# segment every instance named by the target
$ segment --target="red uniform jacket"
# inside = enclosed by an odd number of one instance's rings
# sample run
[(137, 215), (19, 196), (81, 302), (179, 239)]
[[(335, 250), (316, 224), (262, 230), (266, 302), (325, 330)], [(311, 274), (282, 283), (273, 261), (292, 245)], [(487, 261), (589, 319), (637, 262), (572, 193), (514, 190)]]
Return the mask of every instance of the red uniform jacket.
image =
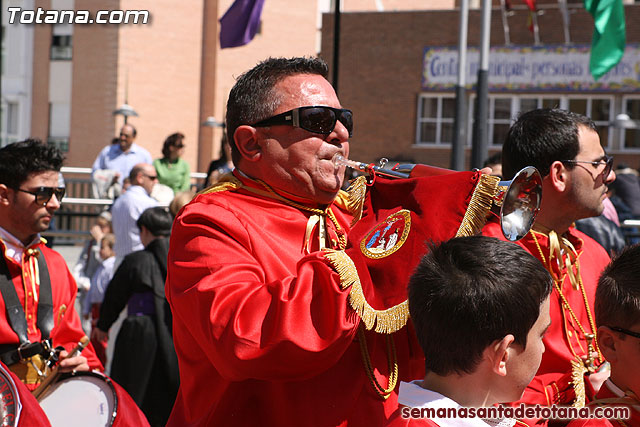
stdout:
[[(553, 404), (571, 404), (576, 397), (571, 384), (571, 360), (587, 355), (587, 344), (583, 334), (567, 308), (563, 304), (558, 291), (554, 288), (551, 295), (550, 307), (551, 325), (544, 339), (545, 349), (540, 367), (535, 377), (526, 390), (520, 402), (549, 406)], [(568, 238), (578, 253), (578, 259), (581, 276), (591, 316), (594, 316), (594, 303), (596, 286), (600, 275), (610, 260), (605, 250), (591, 238), (572, 227), (567, 233)], [(586, 306), (581, 291), (573, 289), (568, 276), (565, 276), (561, 289), (575, 315), (587, 333), (592, 333)], [(531, 232), (517, 243), (542, 262), (540, 253)], [(504, 239), (499, 224), (491, 221), (483, 228), (483, 235)], [(547, 267), (549, 256), (549, 240), (543, 233), (536, 233), (536, 237), (544, 255)], [(593, 394), (589, 381), (585, 380), (587, 399)]]
[(569, 423), (567, 427), (603, 427), (612, 426), (617, 427), (636, 426), (640, 426), (640, 401), (635, 405), (624, 405), (621, 403), (607, 403), (603, 405), (600, 405), (599, 401), (620, 398), (622, 394), (613, 390), (611, 381), (607, 380), (596, 395), (596, 399), (590, 406), (627, 406), (630, 410), (631, 419), (611, 419), (607, 420), (603, 419), (575, 420)]
[[(60, 254), (41, 243), (30, 247), (37, 248), (45, 258), (51, 280), (53, 307), (54, 326), (50, 334), (53, 346), (63, 346), (67, 351), (71, 351), (85, 334), (81, 326), (79, 317), (74, 307), (77, 287), (64, 259)], [(0, 240), (0, 249), (7, 263), (18, 297), (22, 304), (27, 319), (28, 337), (31, 342), (41, 341), (41, 334), (36, 325), (37, 319), (37, 305), (30, 284), (23, 284), (22, 271), (22, 266), (13, 259), (5, 255), (5, 248)], [(4, 300), (0, 297), (0, 344), (18, 344), (18, 337), (8, 322)], [(95, 354), (93, 348), (90, 344), (83, 350), (82, 355), (87, 358), (90, 369), (104, 370), (102, 365)], [(31, 389), (35, 389), (35, 385), (26, 385)], [(35, 291), (39, 293), (39, 288)]]
[[(341, 290), (339, 276), (327, 263), (318, 248), (317, 230), (307, 231), (312, 213), (266, 195), (262, 186), (237, 175), (245, 188), (198, 195), (176, 218), (171, 238), (166, 291), (173, 313), (173, 335), (179, 362), (181, 382), (177, 399), (168, 426), (212, 425), (229, 426), (283, 426), (287, 425), (328, 426), (341, 425), (382, 426), (398, 405), (395, 392), (385, 401), (377, 395), (366, 374), (356, 334), (360, 320), (347, 302), (349, 289)], [(423, 356), (409, 325), (394, 334), (400, 379), (410, 380), (424, 375)], [(366, 331), (368, 350), (378, 381), (386, 388), (389, 374), (385, 336)], [(347, 231), (353, 216), (335, 203), (331, 208), (343, 233)], [(339, 237), (328, 218), (329, 247), (337, 248)], [(311, 236), (311, 253), (305, 256), (305, 236)]]

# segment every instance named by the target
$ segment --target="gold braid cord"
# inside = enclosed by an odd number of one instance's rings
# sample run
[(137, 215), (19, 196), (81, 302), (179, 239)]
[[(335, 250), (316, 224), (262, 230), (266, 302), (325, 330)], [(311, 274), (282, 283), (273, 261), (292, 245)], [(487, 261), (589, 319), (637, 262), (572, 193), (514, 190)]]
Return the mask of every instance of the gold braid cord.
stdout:
[(409, 317), (408, 302), (406, 301), (385, 310), (376, 310), (368, 303), (364, 295), (361, 283), (355, 265), (350, 257), (344, 251), (326, 250), (324, 256), (333, 268), (337, 271), (340, 276), (342, 290), (351, 287), (348, 299), (351, 306), (358, 314), (362, 320), (367, 330), (375, 329), (376, 333), (391, 334), (396, 332), (405, 326)]
[(470, 236), (479, 233), (486, 222), (486, 218), (492, 206), (494, 197), (496, 194), (500, 178), (498, 177), (485, 174), (481, 174), (476, 186), (460, 226), (455, 237)]
[(375, 372), (369, 356), (369, 354), (366, 342), (366, 338), (363, 328), (358, 328), (358, 337), (360, 345), (361, 353), (366, 372), (371, 384), (377, 393), (382, 399), (386, 400), (396, 387), (398, 376), (398, 368), (396, 350), (392, 335), (386, 335), (387, 354), (389, 374), (388, 387), (384, 388), (378, 381), (375, 376)]
[(584, 365), (584, 363), (580, 360), (576, 359), (571, 361), (572, 368), (571, 373), (572, 378), (571, 383), (574, 389), (576, 396), (576, 398), (573, 404), (573, 407), (580, 408), (584, 407), (586, 400), (585, 381), (584, 376), (588, 369)]

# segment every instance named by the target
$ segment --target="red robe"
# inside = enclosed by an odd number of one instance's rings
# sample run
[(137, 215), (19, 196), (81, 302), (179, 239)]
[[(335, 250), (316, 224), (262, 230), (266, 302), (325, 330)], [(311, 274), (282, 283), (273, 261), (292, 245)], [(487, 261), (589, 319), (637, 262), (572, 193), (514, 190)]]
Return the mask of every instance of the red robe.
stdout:
[[(567, 427), (603, 427), (612, 426), (617, 427), (636, 426), (640, 426), (640, 401), (635, 405), (625, 405), (621, 403), (608, 403), (603, 406), (625, 406), (630, 408), (631, 415), (631, 419), (611, 419), (607, 420), (603, 419), (574, 420), (567, 425)], [(616, 391), (613, 390), (611, 381), (607, 380), (596, 395), (596, 399), (590, 406), (596, 405), (601, 406), (598, 401), (601, 399), (613, 399), (622, 397), (620, 390)]]
[[(540, 367), (536, 375), (525, 391), (523, 398), (519, 402), (549, 406), (553, 404), (571, 404), (576, 397), (571, 384), (571, 361), (576, 359), (576, 355), (581, 357), (587, 355), (587, 345), (583, 335), (568, 309), (564, 308), (558, 291), (554, 288), (551, 295), (550, 306), (551, 325), (543, 340), (545, 348)], [(566, 235), (577, 251), (581, 275), (591, 315), (594, 316), (594, 305), (596, 285), (600, 275), (611, 259), (605, 250), (591, 238), (572, 227), (568, 231)], [(561, 289), (571, 308), (587, 333), (592, 333), (582, 293), (578, 290), (574, 290), (567, 275), (564, 279)], [(543, 262), (532, 235), (532, 231), (516, 243)], [(483, 234), (504, 240), (499, 223), (491, 221), (484, 227)], [(549, 242), (547, 236), (541, 233), (536, 233), (536, 237), (548, 264), (549, 258)], [(593, 393), (589, 381), (585, 379), (588, 400)]]
[[(29, 248), (37, 248), (45, 258), (51, 280), (53, 307), (54, 326), (50, 333), (53, 347), (63, 346), (67, 351), (71, 351), (85, 334), (81, 326), (80, 319), (74, 307), (77, 290), (77, 286), (71, 274), (63, 257), (57, 252), (45, 246), (42, 241)], [(27, 319), (28, 331), (28, 339), (32, 342), (41, 341), (41, 334), (36, 325), (37, 319), (37, 305), (30, 284), (23, 285), (22, 272), (22, 266), (12, 258), (6, 256), (4, 244), (0, 240), (0, 249), (6, 261), (19, 299), (24, 309), (26, 300), (26, 306), (25, 315)], [(18, 344), (18, 337), (8, 322), (4, 300), (0, 297), (0, 344)], [(103, 370), (103, 366), (98, 359), (90, 343), (81, 353), (86, 358), (91, 369)], [(27, 384), (28, 388), (32, 390), (36, 388), (36, 384)], [(36, 289), (39, 295), (39, 288)]]
[[(327, 263), (318, 248), (317, 229), (311, 233), (311, 253), (305, 256), (305, 238), (308, 221), (313, 214), (268, 196), (260, 185), (237, 175), (246, 188), (198, 195), (176, 218), (171, 236), (166, 291), (173, 313), (173, 331), (181, 378), (180, 390), (168, 426), (194, 425), (273, 426), (295, 425), (316, 426), (354, 425), (359, 426), (382, 426), (397, 406), (396, 392), (384, 401), (376, 394), (366, 374), (356, 333), (360, 320), (347, 302), (349, 289), (341, 290), (339, 276)], [(393, 334), (401, 381), (424, 376), (424, 360), (413, 331), (410, 325)], [(369, 354), (379, 382), (386, 388), (389, 377), (385, 337), (367, 330), (366, 337)], [(347, 231), (353, 216), (335, 203), (331, 207), (342, 230)], [(338, 248), (336, 228), (328, 219), (329, 247)]]
[(5, 426), (15, 425), (19, 427), (51, 427), (49, 420), (33, 395), (14, 373), (9, 370), (4, 364), (0, 362), (0, 370), (2, 370), (2, 374), (0, 374), (0, 398), (3, 401), (0, 405), (3, 409), (0, 421), (0, 425)]

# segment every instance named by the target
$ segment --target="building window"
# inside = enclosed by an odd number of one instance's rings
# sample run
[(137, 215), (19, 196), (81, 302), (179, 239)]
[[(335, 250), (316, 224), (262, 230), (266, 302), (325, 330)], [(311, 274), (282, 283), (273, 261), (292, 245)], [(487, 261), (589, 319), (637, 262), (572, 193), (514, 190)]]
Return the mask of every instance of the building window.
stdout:
[[(622, 147), (625, 149), (640, 149), (640, 129), (622, 129)], [(628, 97), (623, 99), (623, 113), (627, 114), (632, 120), (640, 120), (640, 98)]]
[(453, 128), (455, 112), (455, 98), (450, 95), (428, 95), (424, 94), (419, 96), (418, 103), (417, 144), (451, 144), (453, 137)]
[[(497, 95), (489, 95), (488, 137), (490, 145), (494, 148), (500, 147), (503, 143), (510, 127), (520, 114), (539, 108), (559, 108), (585, 115), (591, 118), (597, 126), (602, 146), (608, 148), (611, 143), (611, 132), (609, 124), (613, 117), (613, 97), (584, 97), (565, 96), (539, 97), (528, 95), (521, 96)], [(475, 106), (475, 95), (472, 95), (469, 105), (471, 121), (470, 130), (473, 125), (473, 110)], [(471, 144), (472, 131), (468, 130), (469, 144)]]
[(572, 112), (581, 114), (591, 118), (595, 123), (598, 128), (598, 133), (600, 137), (601, 145), (606, 148), (610, 146), (611, 140), (611, 131), (609, 123), (613, 120), (613, 115), (612, 107), (613, 103), (612, 98), (606, 97), (582, 97), (576, 98), (572, 97), (568, 97), (568, 102), (567, 109)]
[(56, 35), (54, 34), (52, 38), (51, 49), (51, 60), (72, 60), (72, 35)]

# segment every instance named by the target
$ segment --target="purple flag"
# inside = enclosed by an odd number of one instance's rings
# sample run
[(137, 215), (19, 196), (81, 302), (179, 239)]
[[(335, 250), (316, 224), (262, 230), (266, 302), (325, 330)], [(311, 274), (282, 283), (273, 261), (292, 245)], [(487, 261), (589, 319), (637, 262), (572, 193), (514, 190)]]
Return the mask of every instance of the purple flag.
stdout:
[(264, 4), (264, 0), (236, 0), (220, 20), (221, 25), (220, 38), (220, 44), (221, 48), (237, 47), (242, 46), (250, 42), (256, 34), (259, 26), (262, 9)]

